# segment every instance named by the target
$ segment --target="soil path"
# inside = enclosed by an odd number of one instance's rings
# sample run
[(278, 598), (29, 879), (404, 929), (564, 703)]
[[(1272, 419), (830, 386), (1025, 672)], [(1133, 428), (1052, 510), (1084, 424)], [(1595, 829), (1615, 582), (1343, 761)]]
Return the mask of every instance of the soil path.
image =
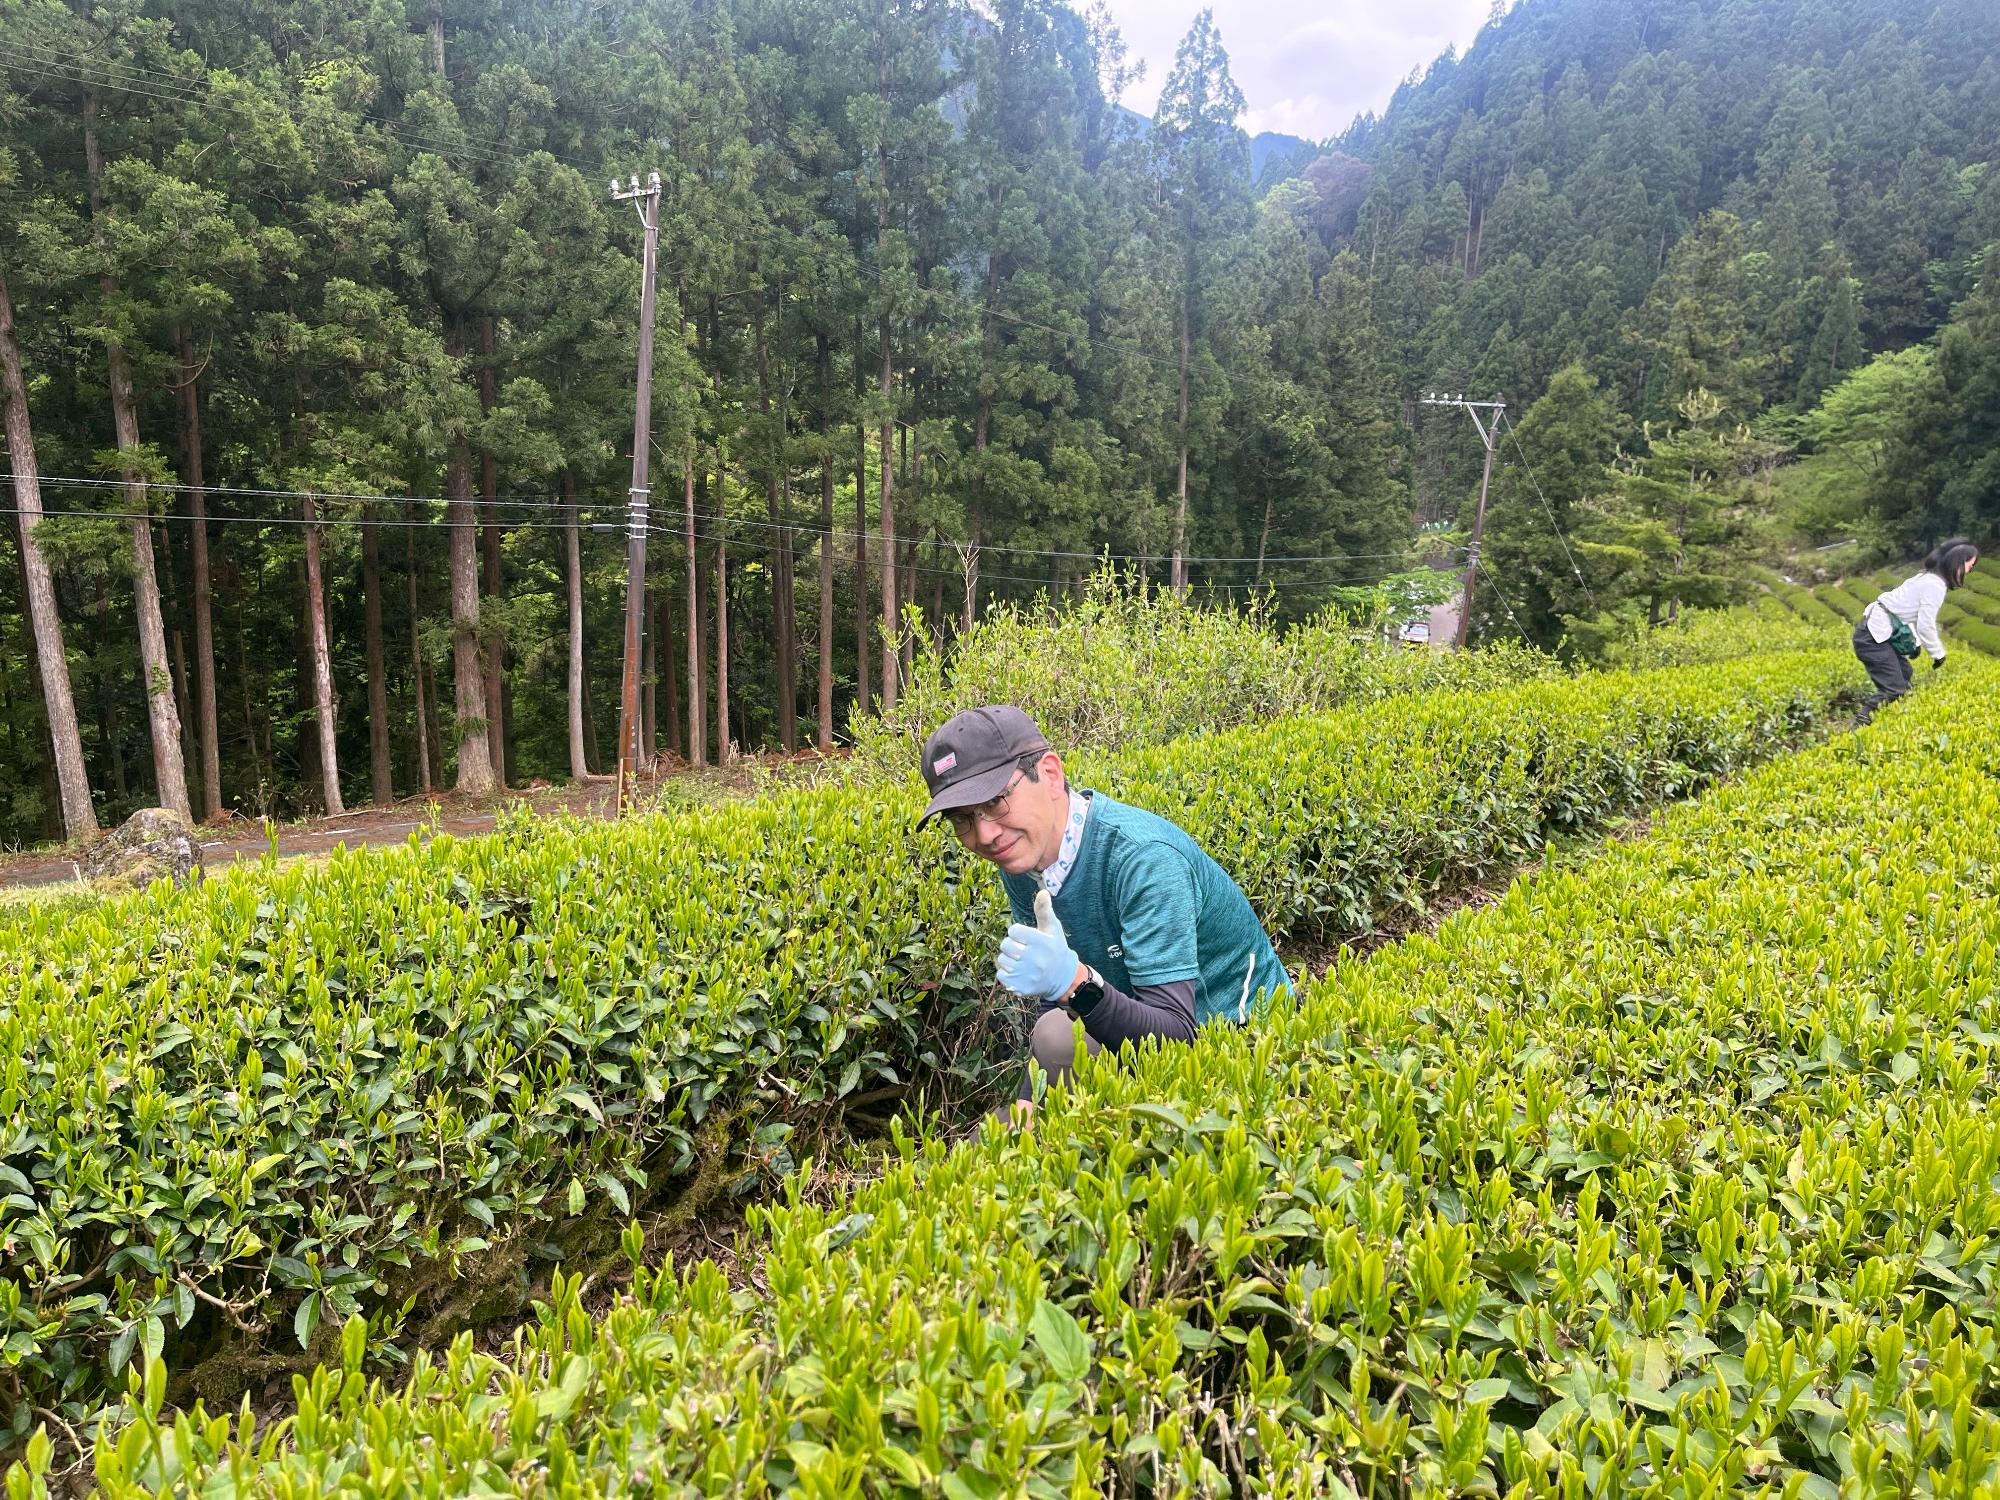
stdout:
[[(491, 831), (502, 809), (525, 805), (539, 815), (562, 813), (604, 819), (614, 813), (614, 785), (609, 777), (557, 786), (536, 782), (494, 798), (470, 799), (450, 794), (407, 798), (385, 807), (365, 807), (334, 819), (307, 819), (276, 827), (276, 853), (281, 860), (327, 854), (338, 848), (398, 846), (415, 833), (426, 839), (435, 831), (463, 837)], [(693, 770), (679, 763), (638, 781), (636, 800), (642, 808), (670, 798), (677, 804), (747, 795), (774, 774), (780, 776), (820, 760), (815, 751), (789, 757), (774, 755), (720, 769)], [(214, 872), (240, 861), (262, 859), (272, 848), (272, 837), (260, 821), (234, 816), (227, 821), (198, 827), (205, 868)], [(53, 886), (76, 878), (76, 850), (66, 848), (33, 850), (0, 859), (0, 890)]]

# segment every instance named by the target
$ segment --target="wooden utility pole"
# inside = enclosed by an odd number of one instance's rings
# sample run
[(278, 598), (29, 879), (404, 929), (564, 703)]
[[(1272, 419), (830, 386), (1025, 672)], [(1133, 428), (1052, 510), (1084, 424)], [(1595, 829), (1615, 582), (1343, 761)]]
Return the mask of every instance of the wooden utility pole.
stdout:
[[(1484, 466), (1456, 628), (1455, 647), (1463, 649), (1467, 641), (1477, 573), (1480, 559), (1487, 499), (1500, 420), (1505, 408), (1504, 400), (1474, 401), (1461, 396), (1426, 393), (1419, 398), (1422, 405), (1456, 407), (1466, 411), (1480, 433), (1485, 449)], [(1489, 421), (1481, 421), (1480, 410), (1487, 410), (1493, 413)]]
[(636, 175), (623, 189), (614, 177), (610, 191), (614, 201), (637, 200), (644, 229), (642, 281), (631, 484), (628, 513), (628, 593), (624, 647), (616, 798), (619, 809), (624, 807), (638, 759), (638, 681), (644, 611), (653, 343), (655, 314), (657, 244), (662, 183), (656, 170), (642, 188)]

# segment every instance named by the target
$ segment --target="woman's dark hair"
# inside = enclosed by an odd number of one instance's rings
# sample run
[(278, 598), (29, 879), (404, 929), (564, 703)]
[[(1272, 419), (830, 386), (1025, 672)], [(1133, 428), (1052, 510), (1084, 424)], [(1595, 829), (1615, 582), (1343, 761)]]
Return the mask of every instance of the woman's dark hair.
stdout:
[(1924, 558), (1923, 565), (1925, 570), (1936, 574), (1944, 580), (1948, 588), (1956, 588), (1963, 580), (1966, 569), (1979, 558), (1979, 550), (1965, 537), (1954, 537), (1940, 543)]

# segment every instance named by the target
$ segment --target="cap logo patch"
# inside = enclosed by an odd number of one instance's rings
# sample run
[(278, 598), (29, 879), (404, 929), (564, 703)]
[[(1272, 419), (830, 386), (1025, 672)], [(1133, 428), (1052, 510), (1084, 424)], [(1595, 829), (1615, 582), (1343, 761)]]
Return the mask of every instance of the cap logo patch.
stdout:
[(933, 775), (942, 775), (954, 768), (958, 760), (954, 751), (939, 758), (933, 762)]

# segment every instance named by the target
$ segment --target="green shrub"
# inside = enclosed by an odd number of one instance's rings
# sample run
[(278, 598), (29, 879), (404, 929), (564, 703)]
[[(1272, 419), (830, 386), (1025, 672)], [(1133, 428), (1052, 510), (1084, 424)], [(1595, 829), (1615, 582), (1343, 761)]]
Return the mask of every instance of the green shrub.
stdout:
[(129, 1403), (138, 1419), (96, 1457), (106, 1494), (315, 1493), (421, 1475), (430, 1495), (488, 1494), (526, 1483), (572, 1495), (757, 1493), (1146, 1494), (1875, 1495), (1983, 1494), (2000, 1468), (1995, 1282), (2000, 1266), (2000, 1118), (1993, 1112), (2000, 1013), (1992, 978), (2000, 934), (2000, 742), (1989, 709), (2000, 671), (1984, 665), (1883, 715), (1874, 728), (1757, 772), (1589, 863), (1519, 881), (1503, 901), (1336, 972), (1259, 1026), (1087, 1064), (1024, 1140), (991, 1131), (965, 1148), (902, 1138), (880, 1181), (825, 1199), (802, 1184), (770, 1211), (743, 1292), (715, 1264), (635, 1270), (631, 1296), (596, 1319), (568, 1277), (506, 1352), (419, 1356), (400, 1390), (368, 1385), (359, 1327), (338, 1364), (298, 1384), (298, 1417), (274, 1438), (228, 1417), (161, 1418), (158, 1374)]
[(1650, 630), (1632, 640), (1616, 642), (1610, 649), (1611, 664), (1635, 670), (1719, 662), (1762, 653), (1822, 649), (1832, 644), (1829, 630), (1793, 614), (1775, 597), (1766, 593), (1752, 606), (1686, 612), (1678, 621)]
[(1790, 609), (1809, 623), (1825, 626), (1833, 626), (1842, 623), (1842, 616), (1813, 596), (1809, 591), (1788, 583), (1775, 574), (1766, 574), (1763, 579), (1764, 585)]
[[(176, 1399), (233, 1400), (247, 1383), (329, 1353), (342, 1318), (365, 1313), (373, 1358), (517, 1307), (548, 1260), (589, 1264), (631, 1214), (682, 1222), (761, 1164), (782, 1172), (793, 1132), (809, 1144), (855, 1099), (1016, 1055), (1015, 1010), (994, 1011), (989, 962), (1005, 915), (996, 880), (937, 829), (914, 836), (920, 789), (810, 791), (612, 826), (512, 822), (493, 838), (336, 857), (309, 868), (231, 872), (192, 890), (109, 904), (32, 943), (0, 941), (0, 978), (17, 997), (0, 1015), (0, 1335), (13, 1365), (4, 1414), (22, 1434), (35, 1407), (85, 1425), (138, 1359), (161, 1355)], [(1614, 820), (1776, 752), (1857, 674), (1841, 652), (1771, 657), (1684, 672), (1537, 681), (1479, 694), (1421, 693), (1076, 764), (1083, 782), (1170, 813), (1239, 879), (1273, 932), (1326, 939), (1357, 933), (1536, 850), (1549, 836)]]
[(2000, 627), (1967, 613), (1950, 625), (1950, 635), (1976, 652), (1988, 655), (2000, 655)]
[(1967, 593), (1991, 600), (2000, 601), (2000, 575), (1993, 571), (2000, 563), (2000, 558), (1982, 557), (1980, 566), (1967, 574), (1961, 585), (1961, 593)]
[(1332, 709), (1343, 704), (1444, 686), (1472, 691), (1554, 674), (1552, 659), (1508, 644), (1465, 653), (1386, 645), (1380, 635), (1328, 610), (1304, 624), (1280, 630), (1256, 600), (1237, 611), (1187, 601), (1105, 570), (1084, 581), (1081, 599), (1027, 606), (997, 603), (947, 652), (923, 648), (895, 709), (851, 723), (859, 772), (913, 770), (922, 741), (957, 710), (988, 703), (1013, 703), (1026, 710), (1063, 754), (1118, 750)]
[(1955, 605), (1965, 616), (1988, 625), (2000, 625), (2000, 595), (1983, 594), (1967, 588), (1962, 588), (1950, 596)]
[(1836, 584), (1824, 584), (1814, 590), (1815, 597), (1851, 625), (1859, 620), (1868, 603), (1875, 596), (1871, 591), (1865, 599), (1848, 588)]

